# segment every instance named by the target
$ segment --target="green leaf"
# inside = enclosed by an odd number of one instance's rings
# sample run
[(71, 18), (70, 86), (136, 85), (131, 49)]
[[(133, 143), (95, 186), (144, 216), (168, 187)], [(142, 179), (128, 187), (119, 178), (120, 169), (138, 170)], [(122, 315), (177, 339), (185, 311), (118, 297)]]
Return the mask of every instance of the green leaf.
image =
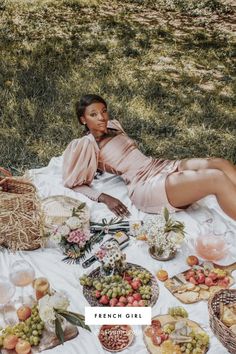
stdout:
[(91, 331), (90, 327), (86, 325), (85, 326), (84, 320), (84, 316), (83, 316), (79, 314), (67, 311), (63, 311), (59, 310), (57, 312), (62, 316), (69, 322), (74, 325), (81, 327), (90, 331)]
[(164, 217), (166, 222), (168, 222), (169, 218), (169, 212), (167, 208), (165, 206), (164, 211)]
[(84, 203), (82, 203), (78, 206), (76, 210), (78, 211), (82, 209), (86, 206), (86, 205), (85, 201)]
[(64, 342), (64, 334), (59, 318), (59, 317), (56, 313), (55, 328), (55, 332), (58, 339), (59, 339), (62, 345)]

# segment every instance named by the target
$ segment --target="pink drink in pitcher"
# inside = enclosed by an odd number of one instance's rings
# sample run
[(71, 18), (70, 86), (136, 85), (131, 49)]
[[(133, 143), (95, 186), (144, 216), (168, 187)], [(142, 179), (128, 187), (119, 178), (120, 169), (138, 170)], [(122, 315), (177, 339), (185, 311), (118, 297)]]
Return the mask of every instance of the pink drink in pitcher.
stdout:
[(227, 253), (228, 249), (226, 241), (223, 235), (221, 236), (216, 236), (213, 234), (202, 234), (197, 237), (197, 238), (195, 242), (195, 248), (198, 255), (202, 258), (211, 261), (217, 261), (227, 256)]

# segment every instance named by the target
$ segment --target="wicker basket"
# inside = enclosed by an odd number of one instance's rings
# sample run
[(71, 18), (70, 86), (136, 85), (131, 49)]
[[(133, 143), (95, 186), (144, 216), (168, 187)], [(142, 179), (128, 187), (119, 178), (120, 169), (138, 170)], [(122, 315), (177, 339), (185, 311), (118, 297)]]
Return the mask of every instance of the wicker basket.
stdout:
[(213, 332), (219, 340), (227, 349), (229, 353), (236, 354), (236, 336), (220, 319), (220, 302), (226, 305), (231, 303), (236, 302), (236, 289), (224, 289), (217, 292), (210, 298), (208, 303), (208, 307), (210, 318), (210, 325)]
[(0, 177), (0, 245), (8, 248), (14, 251), (19, 250), (31, 250), (39, 248), (43, 242), (43, 215), (38, 197), (37, 195), (35, 186), (21, 177), (12, 177), (10, 173), (4, 169), (0, 167), (0, 172), (6, 176), (4, 177)]

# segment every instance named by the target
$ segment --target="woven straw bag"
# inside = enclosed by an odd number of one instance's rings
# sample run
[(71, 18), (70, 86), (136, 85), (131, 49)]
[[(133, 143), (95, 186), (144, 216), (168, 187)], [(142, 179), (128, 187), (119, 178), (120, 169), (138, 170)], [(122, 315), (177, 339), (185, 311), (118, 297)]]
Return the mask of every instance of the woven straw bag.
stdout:
[(0, 167), (0, 171), (5, 177), (0, 176), (0, 245), (8, 248), (14, 251), (19, 250), (33, 250), (43, 246), (43, 215), (40, 203), (37, 195), (35, 186), (21, 177), (14, 177), (6, 170)]
[(208, 304), (210, 326), (213, 332), (219, 340), (228, 351), (232, 354), (236, 354), (236, 334), (231, 331), (231, 329), (226, 326), (220, 319), (220, 304), (222, 303), (225, 305), (236, 302), (236, 289), (224, 289), (217, 292), (210, 297)]

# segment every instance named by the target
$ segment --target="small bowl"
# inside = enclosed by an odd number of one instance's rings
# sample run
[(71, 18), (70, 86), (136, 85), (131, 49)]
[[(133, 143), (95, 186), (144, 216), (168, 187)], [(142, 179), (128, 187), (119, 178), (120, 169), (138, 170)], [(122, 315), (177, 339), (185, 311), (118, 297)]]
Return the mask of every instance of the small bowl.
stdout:
[[(122, 351), (129, 347), (132, 343), (134, 339), (134, 333), (131, 326), (127, 325), (104, 325), (100, 328), (98, 338), (104, 350), (114, 353)], [(117, 349), (113, 349), (106, 345), (100, 338), (101, 335), (103, 331), (111, 329), (112, 330), (113, 330), (117, 327), (120, 327), (125, 328), (128, 333), (129, 340), (127, 344), (121, 348)], [(109, 326), (111, 328), (105, 328)]]
[(177, 251), (173, 252), (168, 256), (165, 257), (161, 255), (157, 255), (155, 252), (155, 250), (154, 246), (150, 246), (152, 247), (149, 247), (149, 253), (151, 256), (153, 258), (159, 261), (167, 261), (172, 259), (175, 258)]

